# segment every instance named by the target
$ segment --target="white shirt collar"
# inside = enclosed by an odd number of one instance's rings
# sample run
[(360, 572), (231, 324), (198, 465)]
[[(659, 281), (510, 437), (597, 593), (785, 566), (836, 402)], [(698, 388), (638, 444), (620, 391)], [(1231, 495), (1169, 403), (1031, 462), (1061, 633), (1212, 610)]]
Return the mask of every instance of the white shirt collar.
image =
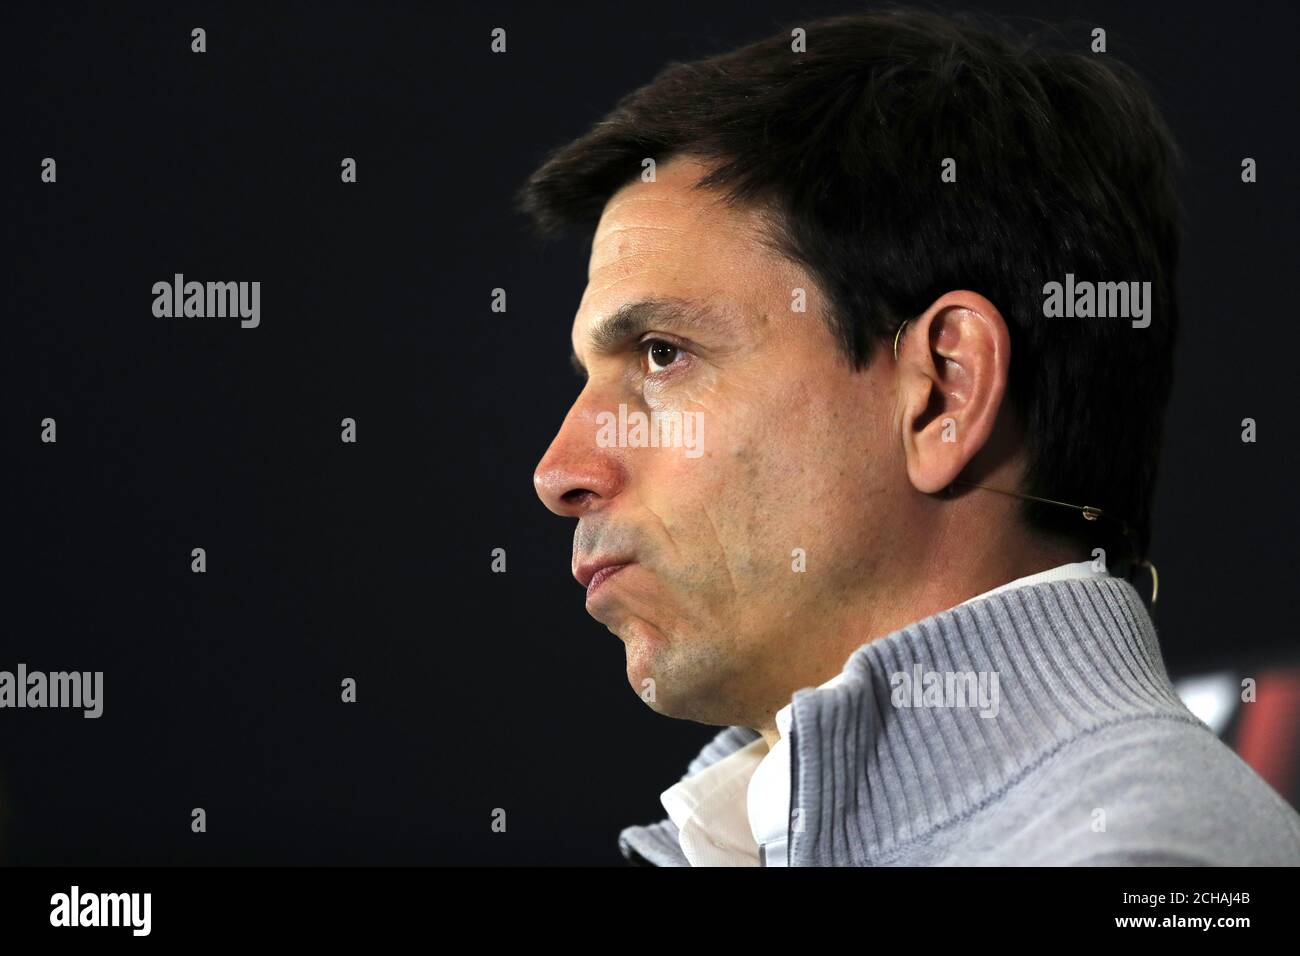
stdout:
[[(799, 820), (790, 820), (790, 773), (788, 738), (793, 705), (789, 703), (776, 712), (775, 719), (780, 738), (770, 751), (761, 737), (696, 774), (680, 781), (661, 794), (661, 803), (677, 827), (682, 851), (692, 866), (786, 866), (788, 827), (799, 827)], [(965, 604), (1014, 588), (1067, 579), (1105, 576), (1089, 560), (1062, 565), (1013, 580), (960, 603)], [(829, 688), (846, 678), (843, 670), (818, 687)]]

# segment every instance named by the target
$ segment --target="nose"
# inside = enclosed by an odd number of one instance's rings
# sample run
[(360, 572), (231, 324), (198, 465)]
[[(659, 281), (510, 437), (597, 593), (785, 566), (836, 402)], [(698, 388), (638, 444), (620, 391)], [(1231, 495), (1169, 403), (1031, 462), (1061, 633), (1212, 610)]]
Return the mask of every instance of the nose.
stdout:
[(624, 480), (623, 466), (618, 457), (618, 448), (600, 448), (596, 439), (598, 428), (596, 420), (600, 410), (581, 396), (567, 415), (558, 432), (534, 472), (534, 484), (538, 496), (550, 511), (565, 517), (580, 517), (612, 500), (621, 488)]

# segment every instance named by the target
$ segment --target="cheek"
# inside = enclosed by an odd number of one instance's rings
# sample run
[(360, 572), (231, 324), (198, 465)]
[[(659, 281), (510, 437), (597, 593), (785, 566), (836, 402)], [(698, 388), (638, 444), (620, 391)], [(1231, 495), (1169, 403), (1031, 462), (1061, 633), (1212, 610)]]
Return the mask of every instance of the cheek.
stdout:
[(747, 428), (726, 430), (719, 424), (704, 458), (678, 467), (674, 477), (695, 521), (689, 533), (701, 551), (708, 550), (712, 565), (725, 564), (736, 589), (748, 590), (786, 565), (784, 557), (795, 545), (801, 494), (801, 469), (797, 461), (760, 429)]
[(711, 575), (740, 591), (759, 595), (789, 579), (793, 549), (800, 548), (833, 563), (840, 559), (834, 552), (855, 536), (860, 519), (850, 504), (861, 504), (861, 444), (847, 440), (847, 430), (861, 426), (834, 412), (829, 401), (811, 402), (805, 388), (780, 396), (747, 395), (748, 402), (723, 401), (717, 393), (677, 406), (684, 412), (698, 413), (703, 423), (702, 455), (689, 459), (681, 448), (641, 450), (640, 498), (660, 521), (680, 583), (704, 584)]
[(816, 402), (805, 393), (800, 400), (791, 402), (735, 435), (719, 437), (725, 459), (718, 471), (726, 476), (718, 491), (718, 501), (730, 504), (733, 519), (742, 523), (743, 537), (738, 544), (748, 551), (756, 562), (774, 559), (787, 570), (792, 549), (801, 548), (831, 557), (860, 537), (863, 521), (870, 441), (863, 433), (863, 415), (846, 415), (831, 401)]

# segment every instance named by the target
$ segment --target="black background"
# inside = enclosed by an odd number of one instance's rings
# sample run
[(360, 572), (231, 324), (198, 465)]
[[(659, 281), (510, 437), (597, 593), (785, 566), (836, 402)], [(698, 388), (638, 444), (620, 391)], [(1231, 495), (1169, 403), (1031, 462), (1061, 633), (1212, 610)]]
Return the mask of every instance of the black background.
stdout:
[[(567, 365), (568, 330), (585, 282), (586, 237), (544, 246), (532, 239), (510, 196), (548, 150), (577, 135), (670, 60), (702, 57), (855, 4), (657, 2), (650, 4), (63, 5), (0, 13), (5, 85), (2, 210), (6, 241), (0, 421), (6, 487), (0, 669), (104, 671), (104, 717), (86, 721), (77, 710), (0, 710), (0, 861), (12, 863), (618, 863), (617, 830), (664, 816), (657, 798), (717, 728), (655, 716), (626, 684), (622, 644), (588, 616), (568, 566), (573, 524), (547, 513), (532, 491), (532, 471), (580, 386)], [(1174, 675), (1293, 659), (1297, 555), (1292, 284), (1297, 256), (1296, 10), (1283, 2), (1196, 11), (1180, 4), (999, 3), (980, 10), (1053, 23), (1082, 51), (1094, 26), (1107, 28), (1110, 54), (1136, 66), (1151, 83), (1188, 160), (1180, 191), (1189, 217), (1180, 283), (1184, 323), (1155, 515), (1153, 555), (1162, 576), (1157, 625)], [(199, 281), (262, 281), (262, 326), (245, 330), (236, 319), (155, 319), (151, 286), (179, 272)], [(341, 418), (358, 420), (358, 444), (339, 442)], [(1242, 157), (1258, 159), (1259, 183), (1240, 182)], [(341, 158), (357, 158), (358, 183), (340, 183)], [(508, 54), (490, 53), (490, 31), (508, 29)], [(58, 444), (40, 443), (40, 420), (58, 420)], [(190, 573), (191, 548), (207, 549), (208, 573)], [(358, 680), (358, 703), (339, 702), (342, 678)], [(190, 53), (191, 28), (206, 28), (208, 52)], [(190, 832), (191, 808), (206, 808), (208, 833)], [(1242, 418), (1258, 420), (1258, 443), (1241, 443)], [(58, 183), (40, 182), (40, 161), (57, 159)], [(494, 287), (508, 290), (508, 313), (489, 310)], [(490, 573), (495, 547), (508, 550), (508, 573)], [(496, 807), (508, 812), (507, 833), (490, 832)]]

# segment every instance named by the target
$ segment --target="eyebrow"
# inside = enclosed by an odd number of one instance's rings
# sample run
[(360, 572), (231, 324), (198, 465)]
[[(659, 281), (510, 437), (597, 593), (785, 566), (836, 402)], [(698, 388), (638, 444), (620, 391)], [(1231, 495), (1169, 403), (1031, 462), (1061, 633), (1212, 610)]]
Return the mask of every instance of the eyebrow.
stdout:
[[(691, 330), (706, 325), (734, 328), (736, 323), (733, 317), (708, 306), (682, 299), (668, 298), (656, 298), (624, 304), (612, 315), (595, 326), (589, 334), (589, 346), (595, 354), (613, 354), (647, 331), (658, 328), (670, 330)], [(570, 361), (576, 373), (584, 379), (588, 372), (575, 352), (571, 351)]]

